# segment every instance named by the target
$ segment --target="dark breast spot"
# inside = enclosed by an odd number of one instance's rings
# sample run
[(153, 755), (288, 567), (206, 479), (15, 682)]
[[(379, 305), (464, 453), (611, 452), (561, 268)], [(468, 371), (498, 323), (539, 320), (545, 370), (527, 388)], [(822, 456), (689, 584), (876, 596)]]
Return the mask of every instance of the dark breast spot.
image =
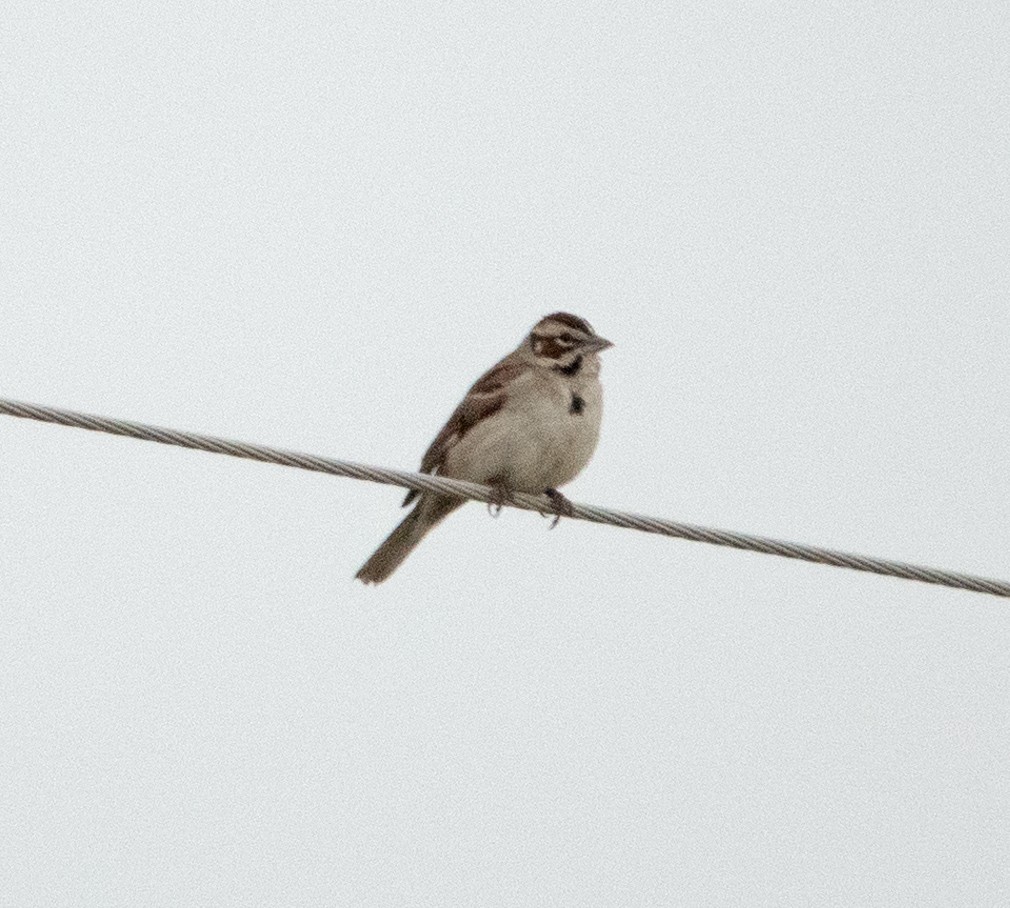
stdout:
[(585, 402), (583, 398), (577, 394), (573, 393), (569, 409), (569, 413), (575, 415), (581, 415), (585, 406)]

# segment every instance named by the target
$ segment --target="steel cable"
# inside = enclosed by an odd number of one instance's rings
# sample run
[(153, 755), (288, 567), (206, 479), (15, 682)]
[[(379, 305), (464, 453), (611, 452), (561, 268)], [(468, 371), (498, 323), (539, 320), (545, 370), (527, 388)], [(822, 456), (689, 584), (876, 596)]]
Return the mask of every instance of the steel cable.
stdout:
[[(486, 502), (494, 502), (494, 491), (489, 487), (447, 478), (365, 465), (127, 421), (4, 399), (0, 398), (0, 413), (18, 417), (97, 431), (357, 479), (456, 496)], [(901, 578), (1010, 598), (1010, 583), (1002, 581), (739, 533), (615, 511), (599, 507), (572, 503), (573, 513), (565, 515), (578, 519), (651, 533)], [(515, 493), (511, 506), (543, 513), (555, 513), (555, 506), (546, 496)]]

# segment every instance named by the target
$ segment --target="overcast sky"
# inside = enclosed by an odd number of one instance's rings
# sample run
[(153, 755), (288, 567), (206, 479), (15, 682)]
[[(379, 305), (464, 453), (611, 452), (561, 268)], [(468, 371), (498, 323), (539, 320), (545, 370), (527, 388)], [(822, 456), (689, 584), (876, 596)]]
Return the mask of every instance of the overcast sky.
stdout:
[[(1010, 13), (1005, 3), (190, 4), (13, 4), (0, 31), (0, 395), (410, 470), (472, 381), (551, 310), (574, 311), (616, 344), (604, 354), (605, 422), (596, 458), (566, 492), (577, 501), (1009, 579)], [(471, 504), (434, 531), (385, 586), (365, 589), (352, 575), (402, 515), (398, 490), (0, 416), (0, 606), (0, 905), (990, 905), (1010, 903), (1010, 609), (1005, 600), (625, 531), (508, 510), (495, 520)]]

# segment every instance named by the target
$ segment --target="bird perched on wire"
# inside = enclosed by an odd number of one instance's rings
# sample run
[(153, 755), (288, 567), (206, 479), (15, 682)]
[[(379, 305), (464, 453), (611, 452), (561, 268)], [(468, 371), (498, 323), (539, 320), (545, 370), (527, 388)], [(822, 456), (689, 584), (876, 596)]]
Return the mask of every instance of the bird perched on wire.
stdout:
[[(542, 318), (517, 348), (477, 380), (426, 451), (421, 464), (421, 472), (493, 486), (498, 508), (516, 492), (549, 495), (559, 515), (571, 510), (571, 504), (556, 489), (573, 479), (589, 462), (598, 442), (602, 410), (599, 353), (613, 344), (596, 333), (585, 319), (560, 311)], [(365, 583), (380, 583), (389, 577), (432, 528), (465, 502), (461, 499), (410, 490), (402, 505), (417, 504), (355, 575)]]

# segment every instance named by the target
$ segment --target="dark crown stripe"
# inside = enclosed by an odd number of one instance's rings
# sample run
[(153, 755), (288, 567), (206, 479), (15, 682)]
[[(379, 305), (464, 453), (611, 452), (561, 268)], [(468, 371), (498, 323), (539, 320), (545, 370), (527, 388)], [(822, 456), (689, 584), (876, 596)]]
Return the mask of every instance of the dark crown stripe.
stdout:
[(563, 312), (557, 312), (544, 317), (540, 322), (554, 321), (593, 336), (593, 330), (587, 321), (577, 316)]

